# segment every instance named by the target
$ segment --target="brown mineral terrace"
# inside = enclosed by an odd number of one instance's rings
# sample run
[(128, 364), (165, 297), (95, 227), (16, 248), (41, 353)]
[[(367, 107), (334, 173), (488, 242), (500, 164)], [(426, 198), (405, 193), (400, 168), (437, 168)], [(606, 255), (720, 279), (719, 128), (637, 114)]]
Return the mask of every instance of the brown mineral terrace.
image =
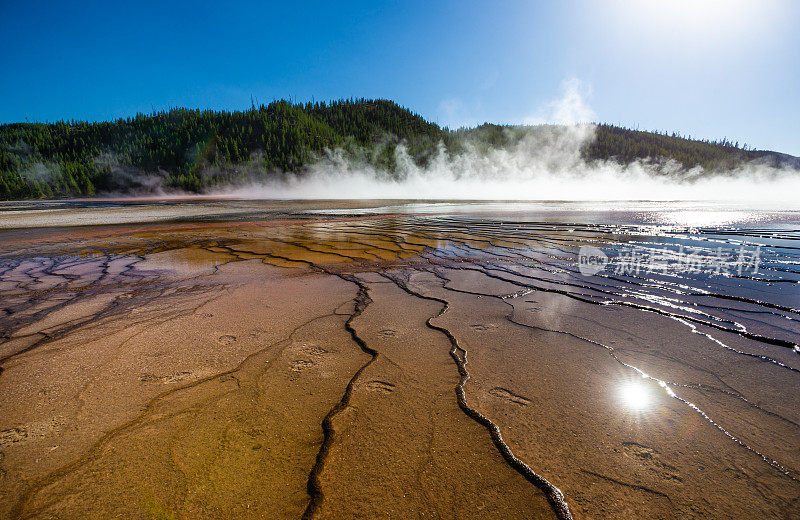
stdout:
[[(796, 213), (736, 215), (705, 227), (671, 224), (662, 205), (648, 213), (537, 210), (512, 206), (342, 202), (264, 203), (232, 201), (150, 203), (118, 201), (110, 206), (0, 207), (0, 319), (0, 518), (337, 518), (647, 518), (800, 518), (800, 284), (800, 218)], [(590, 276), (580, 273), (575, 256), (582, 245), (612, 253), (634, 247), (652, 251), (760, 247), (759, 271), (717, 274), (602, 271)], [(40, 212), (58, 211), (57, 227), (40, 227)]]

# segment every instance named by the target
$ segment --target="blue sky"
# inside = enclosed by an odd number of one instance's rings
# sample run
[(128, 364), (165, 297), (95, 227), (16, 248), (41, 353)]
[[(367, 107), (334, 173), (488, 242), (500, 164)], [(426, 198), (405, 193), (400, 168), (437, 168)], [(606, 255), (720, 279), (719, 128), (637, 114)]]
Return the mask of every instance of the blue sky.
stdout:
[(259, 102), (288, 97), (300, 101), (362, 96), (392, 99), (441, 124), (455, 127), (485, 122), (512, 123), (558, 120), (565, 110), (579, 118), (623, 124), (644, 129), (675, 130), (694, 136), (736, 140), (756, 146), (800, 155), (800, 3), (787, 0), (644, 0), (453, 2), (306, 2), (296, 6), (289, 2), (23, 2), (0, 0), (0, 118), (0, 122), (76, 119), (101, 120), (175, 106), (227, 109), (248, 108), (252, 96)]

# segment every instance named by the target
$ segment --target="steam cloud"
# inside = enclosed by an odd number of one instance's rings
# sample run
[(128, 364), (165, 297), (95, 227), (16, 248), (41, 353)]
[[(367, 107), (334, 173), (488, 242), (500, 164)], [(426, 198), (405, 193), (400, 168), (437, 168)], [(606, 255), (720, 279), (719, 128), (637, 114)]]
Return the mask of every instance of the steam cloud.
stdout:
[[(697, 200), (767, 202), (785, 207), (800, 205), (795, 194), (800, 192), (800, 170), (751, 163), (720, 173), (705, 172), (699, 167), (687, 170), (674, 161), (655, 158), (624, 165), (612, 160), (586, 161), (580, 151), (595, 138), (595, 126), (589, 123), (595, 116), (587, 101), (592, 90), (575, 78), (563, 83), (560, 98), (544, 105), (523, 121), (527, 126), (508, 128), (511, 146), (487, 150), (478, 143), (465, 142), (463, 153), (452, 155), (441, 146), (434, 158), (424, 167), (416, 164), (401, 144), (395, 151), (397, 167), (392, 173), (375, 168), (368, 161), (347, 155), (341, 150), (328, 150), (302, 173), (270, 176), (260, 168), (261, 158), (257, 152), (248, 163), (236, 168), (248, 178), (260, 178), (268, 180), (218, 188), (208, 195), (260, 199), (408, 199), (469, 200), (560, 200), (572, 201), (637, 200)], [(149, 175), (121, 165), (111, 156), (98, 157), (98, 164), (108, 166), (120, 185), (134, 186), (144, 193), (162, 193), (161, 183), (168, 173)], [(30, 177), (42, 175), (48, 168), (27, 172)], [(213, 175), (217, 170), (210, 168), (200, 174)]]
[(791, 203), (797, 204), (794, 194), (800, 192), (800, 172), (752, 163), (724, 173), (708, 173), (698, 167), (687, 171), (678, 162), (655, 159), (623, 165), (614, 161), (585, 161), (580, 150), (595, 138), (595, 126), (588, 123), (596, 116), (587, 102), (592, 90), (578, 79), (569, 79), (562, 84), (560, 98), (544, 105), (523, 121), (530, 126), (509, 128), (513, 144), (510, 148), (482, 150), (475, 144), (466, 143), (466, 152), (451, 157), (443, 148), (425, 168), (415, 165), (402, 145), (396, 149), (397, 170), (391, 174), (345, 156), (340, 150), (329, 151), (302, 175), (291, 175), (284, 179), (223, 190), (220, 194), (249, 198), (281, 198), (302, 199), (325, 198), (522, 200), (707, 200)]
[(705, 175), (700, 168), (685, 170), (673, 161), (638, 161), (625, 166), (613, 161), (585, 162), (580, 153), (581, 147), (595, 135), (593, 125), (579, 125), (570, 127), (534, 127), (511, 149), (494, 149), (484, 152), (468, 145), (466, 152), (451, 157), (442, 149), (426, 168), (416, 165), (401, 145), (396, 152), (398, 170), (393, 175), (347, 158), (341, 151), (330, 151), (302, 175), (290, 175), (284, 179), (220, 190), (216, 194), (245, 198), (316, 199), (314, 198), (516, 200), (706, 200), (794, 202), (800, 189), (800, 173), (751, 163), (724, 174)]
[(414, 164), (403, 145), (396, 148), (397, 170), (391, 174), (346, 156), (341, 150), (329, 151), (301, 175), (288, 175), (284, 179), (219, 190), (217, 194), (245, 198), (313, 199), (318, 198), (516, 200), (706, 200), (787, 203), (797, 204), (795, 194), (800, 192), (800, 172), (753, 163), (722, 173), (706, 173), (699, 167), (687, 170), (675, 161), (654, 159), (623, 165), (614, 161), (585, 161), (580, 150), (595, 138), (595, 126), (589, 123), (595, 116), (586, 100), (592, 90), (575, 78), (562, 83), (562, 94), (559, 99), (544, 105), (524, 122), (531, 126), (510, 128), (506, 131), (514, 134), (510, 148), (482, 150), (475, 144), (466, 143), (466, 152), (451, 156), (442, 148), (426, 167)]

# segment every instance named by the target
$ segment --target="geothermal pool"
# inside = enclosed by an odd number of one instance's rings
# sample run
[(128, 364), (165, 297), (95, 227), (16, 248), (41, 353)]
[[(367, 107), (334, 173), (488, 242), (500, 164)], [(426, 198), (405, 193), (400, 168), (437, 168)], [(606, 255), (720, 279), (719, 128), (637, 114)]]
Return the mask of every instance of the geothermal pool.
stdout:
[(800, 502), (800, 211), (700, 203), (550, 203), (374, 201), (175, 200), (7, 203), (0, 206), (0, 512), (3, 518), (408, 518), (799, 518)]

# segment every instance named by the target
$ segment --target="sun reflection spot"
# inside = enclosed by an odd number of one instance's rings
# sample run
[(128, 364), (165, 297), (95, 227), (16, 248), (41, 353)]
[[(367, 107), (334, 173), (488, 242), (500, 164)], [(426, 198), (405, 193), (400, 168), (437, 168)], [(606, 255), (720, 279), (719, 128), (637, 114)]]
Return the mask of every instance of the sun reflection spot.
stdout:
[(628, 408), (639, 410), (647, 407), (651, 399), (648, 389), (645, 385), (638, 381), (630, 381), (623, 384), (620, 389), (620, 395), (622, 400)]

